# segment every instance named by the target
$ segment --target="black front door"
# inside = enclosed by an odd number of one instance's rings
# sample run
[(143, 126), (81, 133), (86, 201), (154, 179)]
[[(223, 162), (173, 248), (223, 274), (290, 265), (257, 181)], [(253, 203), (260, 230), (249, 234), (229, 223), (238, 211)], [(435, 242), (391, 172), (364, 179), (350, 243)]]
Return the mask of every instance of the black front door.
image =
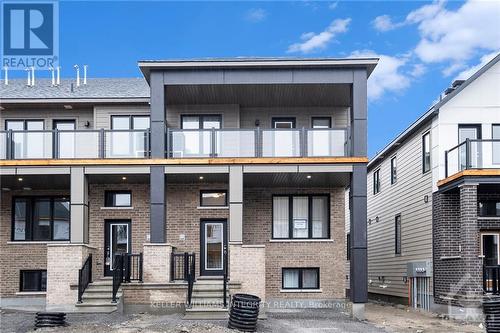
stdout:
[(200, 226), (201, 230), (200, 231), (200, 275), (222, 276), (225, 263), (227, 259), (226, 252), (227, 254), (227, 243), (226, 224), (226, 220), (220, 219), (215, 220), (202, 220)]
[(124, 253), (131, 253), (131, 233), (130, 226), (131, 228), (130, 220), (105, 220), (104, 259), (104, 275), (108, 276), (112, 275), (113, 269), (114, 259), (116, 255), (120, 255)]

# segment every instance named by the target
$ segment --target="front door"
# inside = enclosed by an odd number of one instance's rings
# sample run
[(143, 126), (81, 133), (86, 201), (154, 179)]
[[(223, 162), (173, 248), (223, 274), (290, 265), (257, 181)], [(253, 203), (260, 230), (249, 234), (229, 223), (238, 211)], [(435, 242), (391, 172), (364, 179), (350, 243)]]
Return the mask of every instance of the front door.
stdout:
[(53, 120), (53, 128), (63, 132), (59, 133), (58, 143), (59, 147), (54, 147), (58, 149), (58, 158), (75, 158), (75, 132), (64, 132), (67, 131), (72, 131), (76, 130), (76, 120)]
[(224, 220), (201, 220), (200, 241), (201, 241), (200, 248), (201, 257), (200, 264), (200, 275), (212, 275), (222, 276), (226, 258), (227, 248), (226, 221)]
[(131, 253), (131, 241), (130, 220), (105, 220), (105, 234), (104, 247), (105, 251), (104, 256), (104, 276), (111, 276), (113, 272), (114, 258), (118, 255), (125, 253)]

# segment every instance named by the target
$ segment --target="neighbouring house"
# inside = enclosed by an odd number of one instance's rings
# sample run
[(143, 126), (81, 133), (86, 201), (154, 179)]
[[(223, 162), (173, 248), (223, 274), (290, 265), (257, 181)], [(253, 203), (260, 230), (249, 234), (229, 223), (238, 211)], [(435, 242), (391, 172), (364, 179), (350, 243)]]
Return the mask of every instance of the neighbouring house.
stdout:
[[(366, 201), (367, 141), (367, 80), (377, 63), (377, 59), (248, 59), (238, 58), (176, 61), (139, 61), (144, 78), (131, 79), (35, 80), (9, 80), (0, 84), (0, 179), (1, 185), (0, 234), (0, 294), (3, 307), (45, 305), (48, 310), (81, 311), (173, 311), (184, 308), (190, 318), (226, 316), (227, 294), (246, 291), (266, 300), (306, 300), (310, 307), (321, 302), (351, 299), (354, 314), (361, 317), (367, 297)], [(344, 219), (350, 213), (350, 294), (346, 297)], [(345, 206), (345, 187), (350, 187), (349, 210)]]
[(416, 308), (444, 312), (466, 308), (477, 309), (484, 292), (498, 294), (500, 216), (500, 55), (497, 56), (468, 79), (454, 82), (441, 99), (370, 161), (368, 165), (368, 241), (369, 293), (371, 297), (410, 305)]

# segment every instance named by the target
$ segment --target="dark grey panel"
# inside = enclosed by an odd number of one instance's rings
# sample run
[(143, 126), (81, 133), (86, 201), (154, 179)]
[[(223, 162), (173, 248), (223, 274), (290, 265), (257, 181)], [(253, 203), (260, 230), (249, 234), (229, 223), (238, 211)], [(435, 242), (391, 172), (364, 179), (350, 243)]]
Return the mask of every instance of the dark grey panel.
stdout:
[[(13, 191), (16, 190), (23, 190), (23, 188), (28, 188), (34, 190), (70, 190), (70, 175), (24, 175), (20, 176), (14, 175), (2, 175), (0, 178), (0, 188), (8, 189)], [(22, 177), (22, 181), (17, 180)]]
[(368, 299), (368, 287), (367, 280), (368, 282), (367, 267), (367, 249), (351, 248), (350, 255), (351, 260), (350, 271), (350, 293), (351, 301), (355, 303), (366, 303)]
[(165, 175), (163, 166), (151, 166), (150, 183), (150, 200), (151, 204), (161, 204), (165, 205)]
[(150, 243), (165, 243), (166, 239), (165, 229), (166, 221), (165, 205), (159, 204), (151, 204), (150, 209)]
[(362, 157), (367, 156), (367, 120), (356, 119), (351, 121), (351, 146), (352, 156)]
[(336, 83), (353, 83), (353, 71), (345, 69), (346, 70), (324, 69), (309, 69), (305, 70), (295, 69), (293, 72), (293, 83), (330, 83), (328, 84)]
[(173, 84), (177, 85), (188, 84), (224, 84), (224, 71), (200, 70), (173, 70), (171, 71), (165, 72), (164, 80), (166, 85)]
[(310, 179), (307, 178), (308, 174), (306, 173), (268, 173), (244, 174), (244, 188), (249, 187), (302, 187), (306, 188), (313, 187), (321, 188), (342, 187), (349, 185), (350, 173), (339, 173), (312, 173)]

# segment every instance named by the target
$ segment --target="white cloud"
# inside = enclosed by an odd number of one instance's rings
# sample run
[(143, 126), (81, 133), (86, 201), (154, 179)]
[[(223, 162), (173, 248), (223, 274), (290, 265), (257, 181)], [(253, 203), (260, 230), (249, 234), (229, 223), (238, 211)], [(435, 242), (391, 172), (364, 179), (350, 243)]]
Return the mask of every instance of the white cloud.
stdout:
[(412, 65), (412, 71), (411, 69), (410, 74), (411, 76), (416, 78), (421, 76), (427, 72), (427, 69), (425, 65), (420, 63), (419, 63)]
[(330, 10), (333, 10), (337, 8), (339, 1), (335, 1), (335, 2), (330, 3), (328, 7)]
[(267, 11), (261, 8), (253, 8), (249, 10), (248, 10), (245, 17), (247, 21), (254, 22), (254, 23), (262, 21), (266, 18), (268, 14)]
[(372, 22), (372, 24), (376, 30), (383, 32), (389, 31), (397, 28), (403, 25), (405, 23), (394, 23), (389, 15), (380, 15), (382, 16), (377, 16)]
[(393, 92), (397, 93), (403, 91), (409, 87), (411, 82), (409, 75), (403, 71), (403, 67), (407, 64), (408, 60), (407, 56), (397, 57), (390, 56), (388, 55), (378, 54), (370, 50), (363, 50), (361, 51), (356, 51), (351, 54), (351, 57), (357, 58), (364, 57), (377, 57), (380, 59), (378, 64), (371, 75), (368, 81), (368, 98), (372, 101), (379, 99), (387, 92)]
[(465, 80), (472, 76), (476, 72), (490, 61), (496, 56), (499, 54), (500, 50), (485, 55), (481, 57), (480, 62), (479, 64), (470, 67), (464, 70), (457, 75), (453, 81), (458, 79)]
[(293, 53), (297, 52), (304, 53), (310, 53), (318, 50), (323, 49), (339, 34), (347, 32), (349, 24), (351, 20), (349, 17), (345, 19), (337, 19), (332, 22), (325, 30), (319, 33), (310, 32), (302, 34), (301, 37), (302, 42), (291, 44), (286, 52)]

